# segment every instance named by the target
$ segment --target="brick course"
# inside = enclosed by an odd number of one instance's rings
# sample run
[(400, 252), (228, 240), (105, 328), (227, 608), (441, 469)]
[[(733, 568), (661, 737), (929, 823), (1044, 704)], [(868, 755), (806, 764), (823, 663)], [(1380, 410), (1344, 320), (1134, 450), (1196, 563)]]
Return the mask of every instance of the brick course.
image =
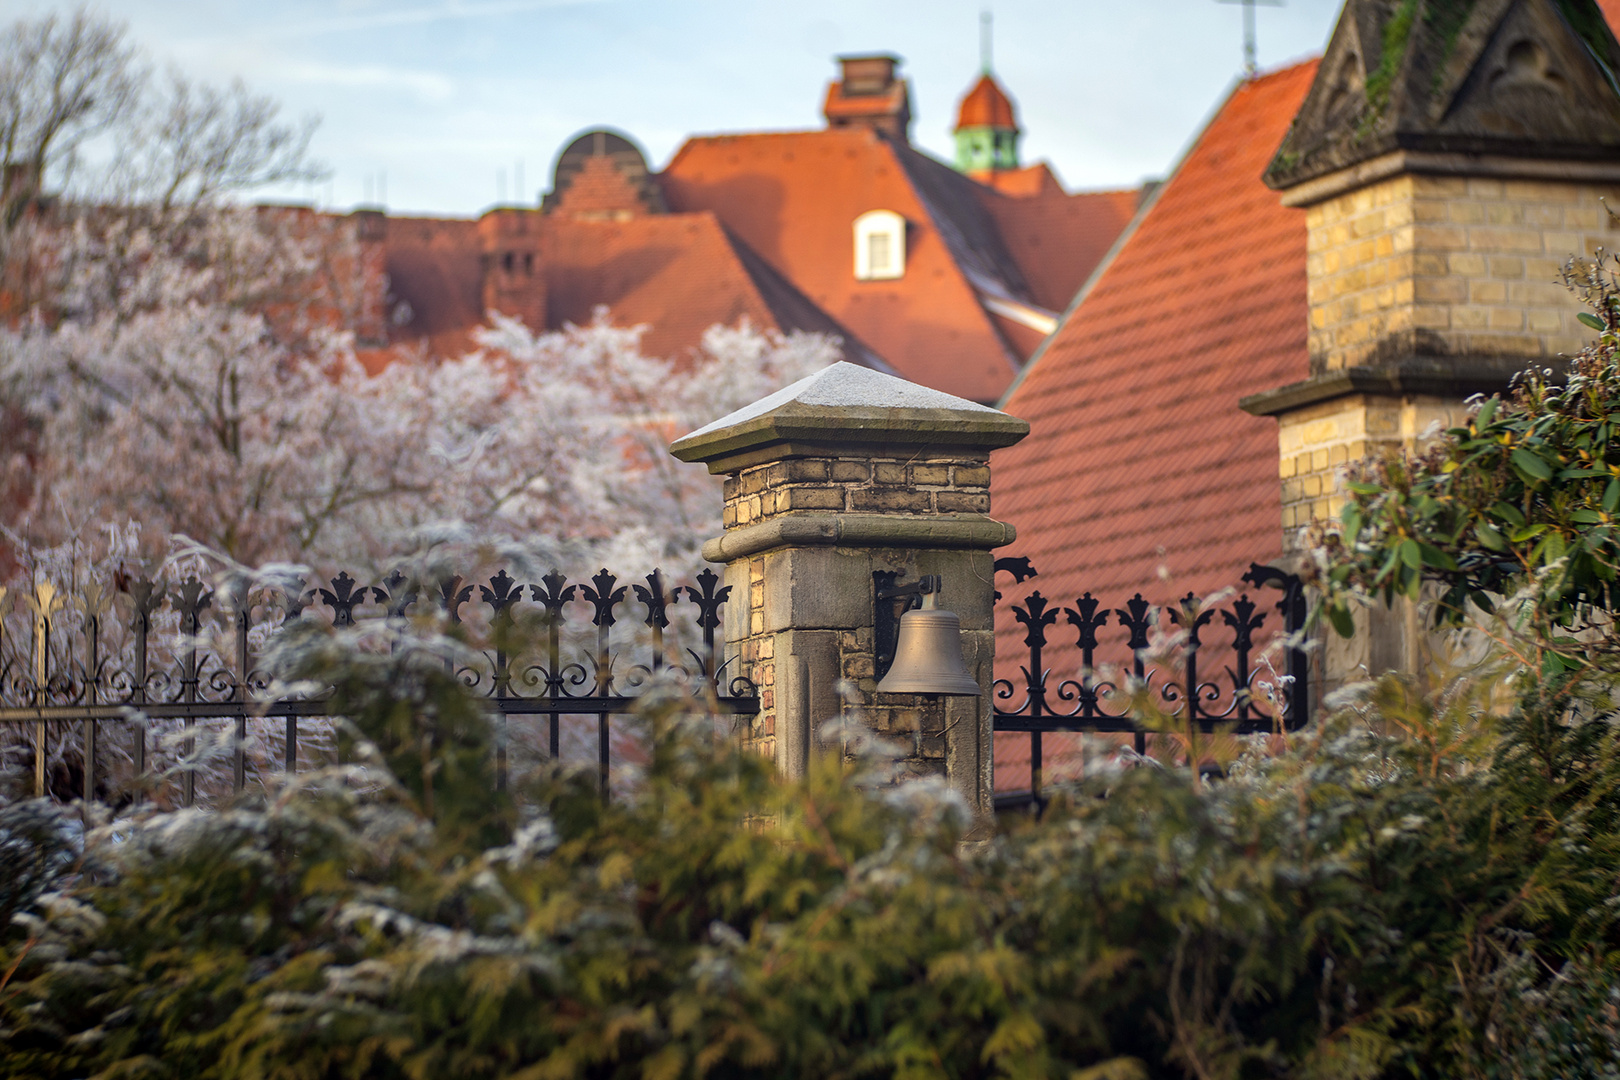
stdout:
[(989, 470), (986, 456), (961, 456), (912, 459), (884, 458), (796, 458), (753, 467), (724, 480), (724, 524), (727, 529), (798, 511), (812, 512), (986, 514), (990, 512)]

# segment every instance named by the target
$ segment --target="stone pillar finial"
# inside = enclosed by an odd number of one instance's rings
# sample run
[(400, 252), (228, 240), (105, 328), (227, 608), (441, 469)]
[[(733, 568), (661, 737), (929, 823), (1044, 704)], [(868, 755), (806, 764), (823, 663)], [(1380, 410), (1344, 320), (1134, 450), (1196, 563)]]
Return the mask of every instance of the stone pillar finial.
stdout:
[[(724, 534), (704, 544), (705, 559), (722, 563), (735, 600), (727, 606), (726, 642), (760, 690), (762, 709), (746, 737), (791, 777), (805, 774), (820, 723), (844, 711), (837, 684), (846, 679), (856, 687), (866, 716), (879, 732), (910, 747), (904, 766), (914, 774), (943, 774), (977, 811), (989, 812), (992, 797), (990, 692), (993, 675), (993, 550), (1014, 540), (1014, 528), (990, 518), (990, 452), (1024, 438), (1027, 422), (984, 406), (852, 364), (840, 362), (674, 442), (670, 452), (683, 461), (700, 462), (725, 479)], [(961, 616), (965, 659), (984, 691), (977, 699), (878, 694), (873, 628), (876, 572), (898, 573), (901, 583), (932, 573), (944, 579), (940, 604)]]

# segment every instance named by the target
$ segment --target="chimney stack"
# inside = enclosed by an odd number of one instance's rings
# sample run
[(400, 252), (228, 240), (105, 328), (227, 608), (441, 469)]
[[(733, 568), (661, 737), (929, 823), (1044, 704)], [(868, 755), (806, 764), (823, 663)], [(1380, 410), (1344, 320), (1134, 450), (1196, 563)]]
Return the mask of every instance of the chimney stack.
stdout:
[(896, 75), (901, 59), (889, 53), (838, 57), (842, 77), (829, 85), (823, 113), (830, 128), (866, 126), (902, 142), (908, 142), (911, 117), (908, 82)]

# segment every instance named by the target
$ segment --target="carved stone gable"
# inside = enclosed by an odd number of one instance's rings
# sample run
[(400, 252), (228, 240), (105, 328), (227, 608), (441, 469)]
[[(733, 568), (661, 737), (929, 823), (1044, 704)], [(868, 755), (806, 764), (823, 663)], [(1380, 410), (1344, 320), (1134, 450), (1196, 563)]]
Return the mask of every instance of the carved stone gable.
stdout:
[(1286, 189), (1396, 151), (1570, 160), (1620, 160), (1620, 48), (1593, 0), (1348, 0), (1308, 96), (1264, 178), (1273, 188)]
[(1592, 47), (1574, 33), (1552, 0), (1528, 0), (1512, 5), (1488, 39), (1453, 94), (1437, 94), (1431, 106), (1438, 114), (1437, 132), (1446, 135), (1528, 140), (1536, 143), (1620, 147), (1620, 94), (1615, 90), (1613, 70), (1595, 60)]

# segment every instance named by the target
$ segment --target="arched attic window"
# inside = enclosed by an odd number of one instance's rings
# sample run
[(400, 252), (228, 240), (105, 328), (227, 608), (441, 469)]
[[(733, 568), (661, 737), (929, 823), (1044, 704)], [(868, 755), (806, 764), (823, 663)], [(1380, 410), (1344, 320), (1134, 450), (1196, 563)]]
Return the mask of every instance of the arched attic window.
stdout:
[(906, 257), (905, 234), (905, 219), (891, 210), (873, 210), (859, 216), (854, 224), (855, 272), (857, 280), (879, 280), (900, 278), (904, 275)]

